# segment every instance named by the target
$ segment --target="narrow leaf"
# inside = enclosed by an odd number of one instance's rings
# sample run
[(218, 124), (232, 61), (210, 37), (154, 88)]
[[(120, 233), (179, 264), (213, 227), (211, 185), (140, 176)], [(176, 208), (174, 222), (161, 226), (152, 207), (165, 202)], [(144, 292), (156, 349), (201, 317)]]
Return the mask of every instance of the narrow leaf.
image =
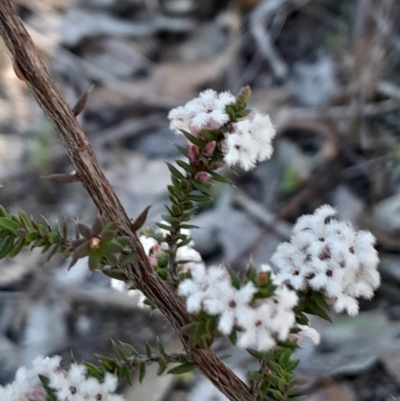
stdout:
[(195, 173), (196, 171), (196, 169), (194, 167), (187, 163), (181, 160), (176, 160), (176, 163), (182, 168), (186, 171), (190, 173)]
[(75, 105), (72, 109), (72, 111), (75, 117), (79, 115), (84, 109), (86, 105), (88, 98), (88, 97), (94, 86), (92, 85), (88, 90), (84, 92), (78, 100)]
[(202, 147), (203, 145), (203, 141), (202, 141), (198, 138), (192, 135), (189, 132), (182, 130), (181, 131), (183, 134), (188, 140), (190, 142), (199, 147)]
[(184, 179), (184, 175), (175, 167), (170, 163), (168, 162), (166, 162), (166, 164), (168, 168), (172, 175), (176, 176), (179, 179)]
[(196, 364), (192, 363), (184, 363), (180, 365), (171, 369), (166, 373), (170, 374), (174, 374), (179, 375), (177, 374), (182, 374), (193, 371), (196, 367)]
[(19, 224), (10, 218), (6, 217), (0, 217), (0, 228), (7, 230), (7, 231), (15, 236), (17, 236), (17, 231), (21, 228)]
[(143, 383), (142, 382), (145, 376), (146, 372), (146, 368), (145, 364), (141, 364), (139, 370), (139, 383)]
[(13, 247), (14, 243), (14, 239), (13, 237), (9, 237), (6, 239), (1, 243), (0, 244), (0, 259), (2, 259), (8, 255), (10, 251)]
[(148, 205), (150, 206), (147, 206), (131, 225), (132, 230), (135, 231), (139, 230), (144, 224), (147, 218), (148, 213), (152, 205)]
[(215, 181), (221, 182), (224, 183), (231, 184), (231, 181), (227, 178), (223, 176), (212, 171), (208, 171), (209, 173)]

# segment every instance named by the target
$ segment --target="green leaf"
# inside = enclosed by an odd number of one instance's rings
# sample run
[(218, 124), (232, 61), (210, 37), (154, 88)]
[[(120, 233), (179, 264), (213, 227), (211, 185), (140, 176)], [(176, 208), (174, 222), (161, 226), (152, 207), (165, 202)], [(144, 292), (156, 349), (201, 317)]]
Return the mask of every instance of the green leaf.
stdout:
[(156, 223), (157, 226), (165, 230), (170, 231), (174, 231), (174, 228), (171, 226), (161, 223)]
[(3, 217), (8, 217), (8, 214), (5, 208), (1, 205), (0, 206), (0, 218)]
[(237, 119), (242, 118), (247, 116), (251, 111), (250, 109), (243, 109), (243, 110), (236, 112), (236, 117)]
[(101, 254), (95, 253), (89, 255), (88, 266), (90, 271), (92, 271), (96, 270), (100, 267), (102, 256)]
[(0, 228), (2, 228), (6, 230), (15, 236), (19, 235), (18, 234), (18, 230), (21, 228), (19, 224), (13, 220), (7, 217), (0, 217)]
[(110, 223), (105, 226), (103, 231), (116, 231), (118, 230), (118, 226), (117, 224), (113, 222), (114, 223)]
[(177, 244), (177, 247), (182, 247), (188, 245), (192, 240), (192, 238), (191, 237), (187, 237), (187, 238), (181, 241)]
[(139, 354), (137, 350), (131, 345), (127, 343), (121, 342), (119, 342), (119, 344), (123, 351), (127, 354), (131, 356), (133, 355), (138, 356)]
[(255, 349), (251, 348), (247, 348), (246, 351), (255, 358), (260, 359), (262, 358), (262, 353), (259, 351)]
[(47, 243), (42, 249), (41, 254), (43, 254), (47, 252), (50, 248), (51, 247), (51, 243)]
[(139, 383), (143, 383), (142, 382), (145, 376), (146, 372), (146, 366), (145, 364), (141, 364), (139, 370)]
[(213, 199), (208, 195), (200, 195), (190, 194), (189, 197), (189, 199), (195, 202), (203, 203), (213, 201)]
[(29, 219), (25, 213), (23, 211), (19, 210), (18, 213), (19, 219), (23, 227), (27, 230), (29, 230), (31, 226), (30, 220)]
[(47, 234), (47, 238), (50, 244), (54, 244), (55, 240), (59, 237), (59, 234), (55, 232), (51, 232)]
[(200, 226), (189, 224), (181, 224), (180, 227), (182, 229), (198, 229), (199, 227)]
[(186, 147), (180, 146), (182, 145), (175, 144), (175, 146), (181, 154), (185, 156), (187, 159), (188, 157), (188, 148)]
[(148, 359), (149, 357), (149, 360), (152, 356), (152, 352), (151, 348), (147, 342), (145, 346), (146, 351), (146, 355)]
[(191, 322), (184, 326), (183, 326), (181, 330), (183, 335), (185, 335), (188, 337), (192, 337), (195, 335), (197, 328), (198, 322)]
[(10, 251), (13, 247), (14, 243), (14, 239), (13, 237), (9, 237), (6, 239), (2, 241), (4, 242), (0, 243), (0, 259), (2, 259), (8, 255)]
[(62, 232), (62, 236), (64, 240), (67, 240), (68, 238), (68, 232), (69, 230), (67, 221), (64, 221), (63, 223)]
[(42, 237), (46, 237), (47, 233), (47, 228), (43, 224), (39, 224), (38, 229), (39, 232)]
[(224, 183), (231, 184), (231, 181), (227, 178), (223, 176), (212, 171), (208, 171), (211, 175), (214, 180), (220, 182)]
[(125, 353), (122, 348), (117, 345), (113, 340), (111, 340), (112, 344), (113, 347), (119, 358), (126, 363), (128, 363), (128, 359)]
[(162, 214), (161, 216), (163, 220), (164, 220), (172, 225), (179, 225), (180, 223), (180, 219), (177, 217), (169, 216), (171, 215)]
[(186, 171), (190, 173), (196, 173), (196, 169), (194, 167), (187, 163), (181, 160), (176, 160), (176, 163), (182, 168)]
[(205, 130), (203, 133), (204, 137), (210, 142), (217, 140), (219, 133), (215, 133), (211, 131)]
[(206, 182), (202, 183), (200, 183), (196, 181), (192, 181), (192, 185), (199, 191), (204, 194), (209, 194), (210, 188), (211, 188), (211, 184)]
[(181, 194), (179, 189), (178, 188), (171, 185), (168, 185), (167, 187), (168, 191), (172, 197), (173, 198), (181, 199), (182, 198), (182, 194)]
[(175, 167), (170, 163), (168, 162), (166, 162), (166, 164), (168, 168), (172, 175), (173, 175), (179, 179), (181, 179), (180, 180), (185, 178), (183, 174)]
[(157, 371), (157, 375), (159, 376), (164, 373), (167, 368), (167, 363), (164, 357), (160, 357), (158, 362), (159, 366)]
[(121, 375), (125, 378), (126, 382), (130, 385), (132, 385), (132, 379), (130, 371), (128, 367), (129, 366), (124, 366), (121, 371)]
[(294, 361), (289, 361), (288, 365), (287, 366), (290, 371), (292, 371), (296, 369), (300, 362), (300, 360), (292, 360)]
[(157, 341), (157, 347), (159, 352), (162, 356), (166, 355), (165, 349), (163, 345), (159, 339)]
[(54, 245), (52, 249), (49, 253), (47, 257), (46, 261), (48, 261), (58, 252), (59, 248), (59, 246), (58, 245)]
[(232, 269), (228, 269), (229, 273), (231, 277), (231, 281), (233, 286), (237, 289), (240, 289), (241, 285), (240, 279), (236, 272)]
[(253, 381), (257, 381), (261, 379), (262, 378), (262, 374), (259, 371), (255, 370), (250, 370), (248, 373), (248, 378)]
[(203, 141), (196, 137), (192, 135), (189, 132), (182, 130), (181, 131), (188, 141), (199, 147), (202, 147), (204, 143), (203, 142)]
[(171, 369), (166, 373), (170, 374), (174, 374), (179, 375), (177, 374), (182, 374), (193, 371), (196, 367), (196, 364), (192, 363), (184, 363)]

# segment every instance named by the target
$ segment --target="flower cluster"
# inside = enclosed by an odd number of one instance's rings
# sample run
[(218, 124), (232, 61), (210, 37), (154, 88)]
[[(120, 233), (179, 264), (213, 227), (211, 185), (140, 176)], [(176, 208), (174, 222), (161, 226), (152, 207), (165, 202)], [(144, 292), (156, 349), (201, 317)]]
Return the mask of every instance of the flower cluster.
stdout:
[(351, 315), (357, 315), (359, 308), (357, 298), (362, 297), (369, 299), (373, 297), (373, 290), (379, 286), (380, 278), (377, 267), (379, 261), (377, 253), (374, 247), (375, 239), (371, 233), (366, 231), (354, 231), (350, 223), (337, 221), (334, 217), (336, 213), (334, 209), (327, 204), (317, 209), (313, 215), (305, 215), (299, 218), (293, 229), (291, 241), (280, 244), (271, 259), (278, 279), (296, 290), (304, 290), (308, 288), (318, 291), (322, 291), (329, 298), (333, 299), (335, 311), (340, 312), (346, 310)]
[[(210, 89), (200, 93), (199, 97), (190, 101), (183, 106), (172, 109), (168, 115), (171, 129), (180, 134), (185, 131), (196, 137), (201, 137), (203, 130), (215, 131), (220, 129), (221, 133), (217, 147), (221, 153), (225, 164), (229, 167), (238, 166), (247, 171), (255, 167), (256, 163), (271, 158), (273, 152), (272, 141), (275, 136), (275, 130), (268, 115), (253, 112), (240, 120), (230, 118), (226, 108), (236, 103), (236, 98), (229, 92), (218, 93)], [(205, 147), (203, 155), (213, 156)], [(214, 150), (216, 146), (215, 141), (208, 144)], [(193, 159), (193, 154), (191, 158), (189, 151), (189, 159)]]
[[(68, 371), (60, 367), (61, 357), (55, 355), (54, 357), (38, 358), (33, 361), (33, 367), (29, 370), (24, 367), (19, 368), (16, 373), (14, 382), (9, 384), (4, 387), (0, 386), (0, 399), (3, 401), (46, 401), (50, 400), (59, 401), (124, 401), (122, 396), (114, 394), (117, 386), (117, 377), (107, 372), (102, 383), (92, 377), (88, 377), (86, 367), (80, 364), (72, 364)], [(43, 378), (46, 378), (46, 387), (43, 383)]]
[(238, 289), (233, 286), (230, 274), (224, 266), (213, 266), (206, 268), (201, 262), (191, 268), (191, 277), (180, 282), (178, 293), (186, 299), (188, 313), (197, 313), (203, 311), (212, 316), (218, 316), (218, 331), (228, 336), (237, 327), (240, 331), (238, 337), (237, 345), (244, 348), (253, 347), (262, 350), (269, 350), (276, 344), (276, 340), (286, 340), (295, 322), (295, 316), (293, 311), (298, 299), (296, 294), (285, 286), (278, 284), (270, 297), (254, 301), (254, 296), (259, 289), (250, 281)]

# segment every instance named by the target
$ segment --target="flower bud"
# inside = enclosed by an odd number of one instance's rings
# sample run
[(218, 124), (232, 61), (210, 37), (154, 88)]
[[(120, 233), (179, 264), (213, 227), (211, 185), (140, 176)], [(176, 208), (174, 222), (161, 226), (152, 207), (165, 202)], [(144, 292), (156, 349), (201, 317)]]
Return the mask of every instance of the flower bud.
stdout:
[(200, 171), (202, 172), (197, 172), (194, 177), (196, 181), (200, 182), (204, 182), (208, 181), (211, 177), (211, 174), (207, 173), (208, 172)]
[(153, 255), (158, 256), (161, 252), (161, 248), (160, 243), (159, 245), (158, 243), (154, 245), (152, 249), (152, 251)]
[(209, 157), (213, 156), (214, 152), (216, 148), (216, 141), (212, 141), (212, 142), (207, 143), (203, 149), (203, 154), (205, 157)]
[(193, 162), (197, 160), (198, 158), (198, 148), (194, 145), (190, 145), (188, 151), (188, 157), (190, 162)]
[(157, 266), (158, 262), (156, 257), (152, 255), (149, 255), (148, 258), (148, 260), (151, 266), (153, 267)]

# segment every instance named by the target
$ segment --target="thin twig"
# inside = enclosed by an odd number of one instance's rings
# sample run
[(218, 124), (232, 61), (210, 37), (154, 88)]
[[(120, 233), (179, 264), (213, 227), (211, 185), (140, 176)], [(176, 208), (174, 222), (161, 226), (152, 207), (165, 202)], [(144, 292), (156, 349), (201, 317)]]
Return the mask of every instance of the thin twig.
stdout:
[(23, 75), (36, 100), (52, 124), (72, 161), (84, 187), (102, 215), (108, 222), (114, 222), (118, 225), (120, 232), (130, 238), (130, 245), (136, 257), (134, 262), (120, 267), (134, 284), (169, 320), (182, 341), (186, 351), (195, 362), (201, 372), (225, 395), (232, 401), (255, 401), (248, 386), (242, 381), (230, 370), (222, 362), (212, 351), (190, 346), (187, 337), (182, 334), (182, 328), (191, 321), (186, 311), (183, 300), (154, 273), (137, 235), (132, 229), (130, 219), (103, 172), (99, 166), (90, 144), (69, 107), (63, 99), (40, 58), (31, 38), (13, 7), (12, 0), (1, 0), (0, 13), (0, 33), (13, 58), (15, 64)]

